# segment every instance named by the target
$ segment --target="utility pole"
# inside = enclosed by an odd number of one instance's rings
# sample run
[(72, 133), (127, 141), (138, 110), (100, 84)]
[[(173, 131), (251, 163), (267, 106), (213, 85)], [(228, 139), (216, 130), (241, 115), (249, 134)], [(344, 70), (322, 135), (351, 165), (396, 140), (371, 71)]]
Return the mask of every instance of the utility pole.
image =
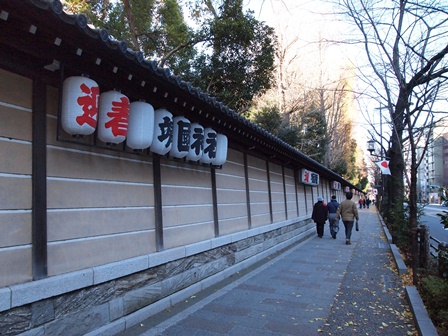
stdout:
[[(370, 155), (381, 161), (387, 159), (385, 151), (383, 147), (383, 136), (382, 117), (382, 113), (383, 105), (380, 105), (380, 107), (374, 109), (379, 111), (380, 120), (379, 125), (379, 131), (380, 141), (375, 141), (372, 137), (372, 139), (367, 141), (367, 148), (370, 153)], [(381, 185), (379, 194), (380, 202), (380, 210), (383, 210), (384, 201), (386, 193), (386, 189), (385, 180), (384, 174), (381, 173)], [(375, 143), (377, 142), (380, 146), (380, 155), (374, 155), (375, 149)]]

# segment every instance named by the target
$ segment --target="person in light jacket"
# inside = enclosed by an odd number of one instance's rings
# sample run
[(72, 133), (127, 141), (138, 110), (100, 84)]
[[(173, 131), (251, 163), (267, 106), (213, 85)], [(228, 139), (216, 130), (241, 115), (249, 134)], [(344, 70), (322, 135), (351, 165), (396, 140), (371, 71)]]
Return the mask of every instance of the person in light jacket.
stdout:
[(336, 219), (341, 217), (345, 227), (346, 242), (347, 246), (351, 244), (351, 236), (354, 223), (354, 220), (359, 221), (358, 211), (356, 203), (351, 200), (353, 196), (353, 192), (346, 192), (346, 200), (342, 201), (337, 210), (336, 215)]

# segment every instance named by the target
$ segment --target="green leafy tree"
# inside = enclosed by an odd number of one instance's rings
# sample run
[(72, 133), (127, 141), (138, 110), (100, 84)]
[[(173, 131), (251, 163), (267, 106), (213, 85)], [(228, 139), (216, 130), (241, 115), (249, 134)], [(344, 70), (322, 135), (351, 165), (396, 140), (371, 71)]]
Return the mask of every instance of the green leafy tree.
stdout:
[(277, 136), (281, 127), (282, 122), (282, 118), (277, 108), (272, 106), (265, 106), (258, 110), (251, 110), (249, 114), (247, 115), (248, 119), (255, 123), (269, 132)]
[(325, 116), (325, 111), (317, 108), (315, 103), (313, 103), (300, 114), (296, 124), (299, 131), (298, 138), (298, 142), (297, 146), (300, 151), (317, 161), (323, 164), (328, 143), (327, 128), (327, 124)]
[(119, 1), (101, 0), (66, 0), (66, 9), (71, 12), (85, 14), (94, 26), (105, 28), (113, 38), (126, 42), (131, 49), (142, 51), (146, 56), (157, 60), (160, 66), (167, 66), (177, 73), (182, 74), (189, 71), (189, 62), (195, 55), (196, 51), (193, 47), (199, 37), (189, 28), (184, 19), (181, 8), (176, 0), (123, 0)]
[[(66, 10), (75, 13), (84, 13), (95, 27), (106, 28), (115, 39), (127, 42), (129, 47), (143, 52), (145, 56), (158, 61), (159, 66), (171, 68), (172, 72), (208, 93), (238, 112), (246, 111), (255, 95), (262, 93), (270, 87), (273, 68), (275, 45), (275, 37), (273, 29), (255, 19), (252, 12), (243, 13), (242, 0), (123, 0), (119, 1), (101, 0), (66, 0)], [(188, 5), (193, 21), (186, 21), (180, 3)]]
[(299, 141), (299, 131), (296, 126), (292, 125), (286, 125), (279, 130), (278, 137), (284, 141), (292, 146), (297, 148)]
[(211, 1), (204, 1), (212, 15), (208, 22), (210, 38), (204, 42), (204, 49), (193, 64), (194, 72), (191, 77), (192, 83), (214, 96), (227, 105), (240, 113), (247, 111), (251, 105), (255, 95), (264, 93), (271, 85), (272, 73), (274, 69), (275, 41), (275, 35), (272, 28), (256, 20), (251, 11), (244, 13), (241, 0), (221, 1), (220, 5), (216, 10)]

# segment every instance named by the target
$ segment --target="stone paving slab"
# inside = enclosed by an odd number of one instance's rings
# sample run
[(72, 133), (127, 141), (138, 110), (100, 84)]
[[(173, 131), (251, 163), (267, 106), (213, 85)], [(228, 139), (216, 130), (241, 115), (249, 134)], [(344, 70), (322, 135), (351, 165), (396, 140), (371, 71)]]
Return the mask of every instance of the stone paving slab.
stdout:
[(391, 252), (375, 209), (362, 209), (360, 213), (360, 232), (353, 232), (351, 245), (346, 245), (342, 229), (336, 240), (332, 239), (326, 225), (326, 234), (322, 239), (314, 237), (260, 263), (246, 272), (242, 272), (228, 280), (194, 296), (182, 303), (163, 312), (120, 334), (121, 336), (190, 335), (246, 335), (304, 335), (308, 336), (319, 335), (417, 335), (403, 287), (391, 257)]

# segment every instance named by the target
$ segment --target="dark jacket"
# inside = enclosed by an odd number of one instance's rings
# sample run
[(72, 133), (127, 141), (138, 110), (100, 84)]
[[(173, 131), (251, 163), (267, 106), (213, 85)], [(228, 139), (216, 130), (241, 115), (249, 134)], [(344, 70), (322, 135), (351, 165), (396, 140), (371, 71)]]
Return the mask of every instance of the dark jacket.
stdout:
[(325, 222), (327, 219), (328, 214), (327, 205), (321, 201), (319, 201), (313, 206), (312, 219), (313, 221), (317, 223), (325, 223)]
[(339, 206), (339, 202), (336, 201), (338, 200), (333, 199), (327, 204), (328, 212), (329, 213), (336, 213)]

